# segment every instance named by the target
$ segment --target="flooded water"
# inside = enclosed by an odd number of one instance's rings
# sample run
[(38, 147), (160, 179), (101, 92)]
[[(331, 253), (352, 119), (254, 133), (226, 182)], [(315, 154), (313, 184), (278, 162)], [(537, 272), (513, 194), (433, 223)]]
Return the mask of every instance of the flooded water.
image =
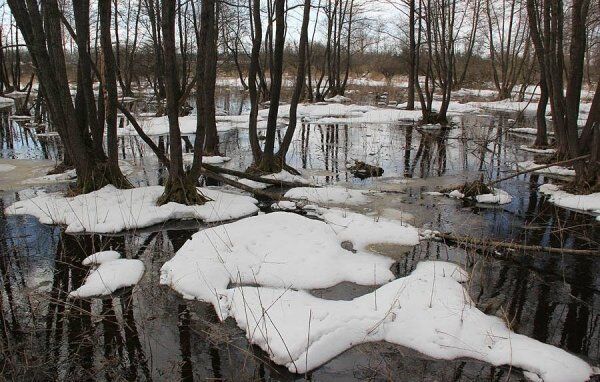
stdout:
[[(3, 216), (4, 207), (28, 194), (20, 179), (3, 178), (0, 197), (0, 267), (2, 286), (0, 333), (2, 372), (9, 380), (237, 380), (284, 381), (311, 379), (316, 381), (381, 380), (465, 381), (482, 380), (504, 381), (525, 379), (519, 370), (492, 366), (475, 360), (435, 360), (414, 351), (387, 343), (362, 344), (349, 350), (307, 375), (292, 374), (269, 361), (265, 353), (248, 343), (243, 332), (231, 318), (220, 324), (211, 305), (195, 301), (187, 301), (165, 286), (159, 286), (159, 269), (196, 230), (204, 228), (193, 222), (181, 222), (118, 235), (67, 235), (61, 228), (43, 225), (30, 216)], [(365, 213), (410, 220), (413, 224), (453, 234), (556, 247), (600, 249), (600, 225), (590, 216), (552, 206), (537, 191), (537, 186), (548, 181), (541, 175), (522, 175), (500, 185), (514, 197), (510, 204), (498, 207), (483, 207), (447, 198), (429, 196), (424, 193), (483, 176), (486, 180), (505, 176), (514, 162), (533, 158), (532, 154), (517, 149), (520, 145), (533, 143), (531, 138), (506, 133), (511, 116), (496, 114), (458, 118), (450, 128), (434, 132), (424, 132), (411, 125), (299, 125), (288, 162), (321, 184), (336, 183), (381, 190), (367, 206), (350, 207)], [(462, 265), (472, 274), (467, 289), (480, 310), (503, 318), (513, 330), (572, 352), (596, 365), (600, 364), (600, 257), (499, 250), (486, 252), (453, 247), (437, 242), (424, 241), (415, 248), (376, 246), (372, 249), (394, 259), (393, 272), (399, 277), (409, 274), (420, 260), (431, 259), (448, 260)], [(106, 299), (72, 300), (66, 295), (82, 283), (87, 273), (80, 261), (93, 252), (113, 248), (125, 257), (143, 260), (147, 272), (136, 287)], [(38, 139), (4, 118), (0, 158), (37, 160), (17, 163), (19, 167), (36, 174), (60, 159), (61, 149), (57, 138)], [(166, 172), (157, 169), (155, 158), (134, 138), (125, 138), (121, 156), (136, 168), (130, 178), (137, 184), (161, 184)], [(246, 130), (230, 130), (220, 135), (222, 153), (232, 158), (227, 166), (244, 169), (251, 161)], [(348, 300), (373, 289), (344, 282), (336, 287), (311, 292), (323, 298)], [(383, 167), (384, 177), (358, 180), (346, 170), (355, 159)], [(248, 108), (242, 93), (221, 91), (217, 105), (234, 115)], [(50, 190), (66, 189), (65, 183), (46, 186)]]

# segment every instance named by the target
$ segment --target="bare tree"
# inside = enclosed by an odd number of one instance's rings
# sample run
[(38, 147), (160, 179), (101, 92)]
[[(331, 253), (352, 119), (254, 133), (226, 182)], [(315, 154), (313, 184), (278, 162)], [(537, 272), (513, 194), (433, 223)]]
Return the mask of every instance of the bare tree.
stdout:
[(84, 193), (96, 190), (110, 183), (120, 187), (130, 186), (117, 166), (112, 165), (104, 153), (102, 135), (104, 120), (96, 115), (94, 119), (95, 101), (90, 95), (91, 87), (91, 66), (89, 60), (89, 3), (85, 0), (73, 2), (73, 8), (78, 28), (78, 40), (86, 49), (79, 49), (78, 82), (77, 96), (74, 105), (71, 97), (67, 74), (67, 68), (62, 41), (61, 22), (61, 12), (56, 0), (43, 1), (40, 7), (36, 1), (9, 0), (8, 4), (25, 41), (41, 85), (52, 122), (56, 127), (66, 151), (66, 157), (76, 169), (79, 190)]
[[(418, 40), (419, 45), (422, 38), (425, 38), (425, 69), (421, 65), (422, 58), (417, 59), (424, 76), (424, 86), (417, 81), (415, 83), (419, 96), (424, 123), (447, 123), (447, 112), (450, 100), (453, 82), (453, 67), (455, 60), (455, 47), (457, 33), (455, 27), (455, 22), (457, 11), (457, 0), (420, 0), (419, 24), (418, 31), (419, 35)], [(438, 111), (433, 111), (433, 94), (438, 86), (442, 94), (441, 106)]]
[(530, 47), (529, 30), (527, 26), (527, 17), (525, 5), (521, 0), (511, 0), (496, 2), (487, 0), (485, 9), (487, 20), (489, 50), (494, 84), (498, 92), (498, 99), (510, 98), (513, 89), (523, 70), (525, 65), (528, 61)]
[[(600, 176), (600, 147), (596, 144), (600, 139), (600, 122), (598, 110), (600, 103), (595, 97), (590, 114), (581, 134), (579, 134), (578, 125), (586, 42), (586, 32), (585, 28), (590, 8), (590, 0), (573, 0), (570, 9), (571, 20), (568, 53), (568, 57), (564, 57), (566, 49), (564, 33), (565, 5), (559, 0), (527, 0), (527, 11), (529, 19), (530, 31), (535, 48), (543, 80), (548, 91), (552, 117), (557, 141), (557, 153), (560, 158), (577, 158), (589, 153), (589, 159), (577, 161), (574, 166), (576, 171), (576, 185), (585, 189), (595, 188), (599, 184)], [(565, 64), (567, 58), (569, 62), (568, 68)], [(566, 85), (565, 82), (564, 73), (566, 73)]]
[(198, 190), (196, 186), (200, 175), (200, 168), (202, 147), (195, 147), (194, 161), (191, 171), (187, 172), (183, 169), (182, 140), (179, 124), (179, 101), (181, 97), (181, 93), (176, 55), (176, 40), (175, 36), (176, 4), (171, 0), (162, 0), (161, 12), (162, 48), (164, 54), (164, 73), (160, 74), (165, 78), (166, 107), (169, 126), (170, 150), (169, 177), (163, 194), (159, 199), (158, 204), (164, 204), (170, 202), (175, 202), (188, 205), (197, 204), (202, 204), (208, 200)]

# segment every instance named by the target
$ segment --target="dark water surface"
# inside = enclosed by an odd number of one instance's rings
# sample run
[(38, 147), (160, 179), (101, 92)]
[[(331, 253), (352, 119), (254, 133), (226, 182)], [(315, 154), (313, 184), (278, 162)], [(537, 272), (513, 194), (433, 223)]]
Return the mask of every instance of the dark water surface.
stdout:
[[(17, 189), (0, 193), (0, 276), (2, 290), (0, 328), (2, 374), (8, 380), (258, 380), (281, 381), (311, 379), (318, 381), (377, 380), (467, 381), (484, 380), (502, 381), (523, 379), (521, 371), (470, 360), (439, 361), (390, 343), (359, 344), (306, 376), (292, 374), (268, 361), (264, 352), (248, 344), (243, 333), (231, 319), (220, 324), (211, 305), (182, 299), (173, 291), (159, 284), (159, 269), (192, 234), (203, 227), (194, 222), (181, 222), (119, 235), (66, 235), (61, 228), (43, 225), (30, 216), (4, 216), (3, 208), (27, 194)], [(542, 176), (524, 175), (501, 184), (513, 197), (512, 203), (498, 207), (475, 206), (455, 200), (424, 195), (423, 191), (430, 191), (482, 175), (486, 180), (505, 176), (514, 162), (533, 158), (532, 154), (517, 149), (522, 144), (531, 144), (533, 139), (506, 133), (510, 115), (461, 117), (452, 127), (439, 132), (422, 132), (413, 126), (381, 125), (358, 126), (332, 125), (299, 125), (288, 163), (323, 183), (341, 182), (385, 191), (370, 203), (355, 210), (385, 214), (397, 209), (414, 215), (415, 224), (446, 232), (545, 246), (600, 249), (599, 224), (590, 216), (552, 206), (537, 191), (538, 185), (548, 181)], [(447, 260), (463, 265), (473, 275), (467, 289), (480, 310), (506, 318), (514, 331), (562, 348), (598, 365), (600, 360), (600, 257), (505, 251), (486, 253), (425, 241), (413, 249), (385, 248), (381, 252), (397, 260), (392, 269), (400, 277), (409, 274), (420, 260), (432, 259)], [(113, 249), (144, 262), (147, 271), (138, 286), (107, 299), (71, 300), (66, 295), (84, 281), (87, 270), (80, 261), (95, 251)], [(54, 161), (60, 158), (60, 145), (56, 138), (39, 139), (4, 119), (0, 158), (43, 159)], [(122, 158), (135, 165), (136, 171), (130, 176), (136, 184), (160, 184), (166, 173), (157, 169), (155, 159), (144, 149), (141, 159), (135, 145), (126, 137)], [(232, 158), (229, 167), (245, 168), (250, 160), (247, 133), (242, 129), (221, 133), (221, 151)], [(386, 170), (382, 178), (358, 180), (346, 171), (346, 163), (355, 159), (379, 165)], [(350, 298), (371, 291), (367, 288), (346, 284), (328, 290), (312, 292), (325, 298)], [(245, 108), (244, 97), (236, 92), (222, 92), (217, 104), (235, 115)], [(44, 187), (50, 189), (66, 189), (64, 184)], [(531, 127), (530, 119), (519, 122)]]

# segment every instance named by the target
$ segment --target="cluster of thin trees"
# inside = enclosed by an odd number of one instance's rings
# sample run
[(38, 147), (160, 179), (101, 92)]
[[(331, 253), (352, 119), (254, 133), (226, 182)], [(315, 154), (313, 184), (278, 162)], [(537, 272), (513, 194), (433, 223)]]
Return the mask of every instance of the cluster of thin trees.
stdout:
[[(416, 93), (425, 121), (445, 122), (452, 90), (461, 86), (470, 60), (481, 33), (481, 29), (485, 29), (493, 82), (500, 100), (511, 97), (516, 85), (521, 83), (521, 100), (527, 84), (536, 83), (540, 92), (536, 122), (538, 131), (535, 147), (548, 147), (546, 116), (549, 105), (555, 133), (557, 157), (561, 159), (573, 159), (577, 175), (575, 182), (579, 188), (596, 189), (600, 180), (600, 81), (596, 80), (596, 90), (587, 119), (580, 122), (581, 93), (583, 89), (585, 62), (591, 60), (592, 48), (598, 39), (600, 3), (589, 0), (503, 0), (498, 2), (489, 0), (407, 0), (403, 5), (408, 14), (409, 77), (408, 108), (414, 108)], [(432, 107), (435, 91), (442, 96), (441, 105), (436, 110)], [(457, 60), (460, 51), (463, 57)], [(463, 64), (462, 68), (457, 67), (459, 62)]]
[[(11, 0), (7, 2), (26, 45), (39, 82), (39, 93), (43, 96), (53, 123), (65, 148), (65, 165), (76, 169), (80, 192), (89, 192), (110, 184), (123, 188), (132, 187), (119, 169), (117, 150), (117, 111), (121, 111), (169, 171), (164, 193), (158, 203), (176, 202), (188, 204), (201, 204), (207, 200), (196, 188), (203, 171), (202, 154), (219, 154), (215, 115), (215, 89), (217, 65), (217, 41), (220, 33), (218, 13), (222, 4), (214, 0), (198, 2), (143, 1), (154, 49), (155, 75), (151, 82), (159, 98), (163, 99), (169, 126), (169, 155), (145, 134), (130, 111), (120, 102), (119, 83), (123, 94), (129, 94), (131, 76), (119, 63), (113, 44), (113, 31), (117, 23), (113, 12), (118, 12), (112, 0), (102, 0), (97, 3), (97, 24), (94, 37), (90, 22), (91, 6), (89, 0), (73, 0), (71, 4), (61, 3), (57, 0), (31, 1)], [(279, 171), (287, 167), (285, 159), (295, 128), (296, 119), (292, 118), (282, 143), (275, 151), (275, 133), (282, 86), (284, 52), (286, 36), (286, 1), (278, 0), (269, 3), (269, 20), (262, 20), (261, 0), (254, 0), (247, 9), (251, 16), (252, 45), (248, 73), (248, 86), (251, 100), (250, 139), (254, 161), (249, 171), (262, 173)], [(196, 95), (197, 123), (194, 144), (194, 157), (191, 169), (184, 169), (179, 118), (190, 93), (194, 88)], [(303, 7), (299, 49), (303, 58), (299, 61), (290, 114), (294, 117), (305, 83), (305, 67), (311, 2), (306, 0)], [(77, 52), (75, 98), (71, 97), (69, 68), (63, 43), (66, 33), (76, 42)], [(270, 103), (266, 141), (259, 145), (257, 122), (259, 103), (266, 95)], [(120, 58), (125, 67), (135, 54), (136, 31), (131, 46)], [(196, 57), (191, 57), (190, 48), (193, 38)], [(267, 26), (266, 41), (263, 46), (263, 24)], [(268, 56), (268, 72), (260, 61)], [(98, 95), (94, 91), (94, 82), (99, 82)], [(140, 5), (134, 24), (139, 24)]]
[[(131, 186), (118, 168), (117, 141), (117, 112), (121, 111), (170, 172), (161, 202), (202, 203), (207, 199), (196, 190), (198, 179), (205, 171), (202, 155), (219, 155), (215, 113), (215, 91), (218, 67), (224, 56), (231, 58), (239, 78), (250, 94), (249, 136), (254, 161), (248, 172), (267, 173), (290, 169), (285, 160), (296, 127), (297, 105), (302, 98), (311, 101), (344, 94), (349, 78), (355, 44), (366, 21), (368, 4), (357, 0), (305, 0), (296, 4), (280, 0), (223, 1), (219, 0), (100, 0), (91, 4), (89, 0), (6, 0), (19, 32), (12, 39), (17, 47), (25, 45), (48, 111), (65, 147), (65, 165), (76, 167), (80, 191), (89, 192), (110, 183), (122, 188)], [(537, 147), (547, 146), (545, 109), (550, 106), (559, 158), (583, 158), (575, 162), (578, 184), (596, 188), (599, 182), (599, 120), (600, 96), (597, 90), (589, 116), (582, 129), (579, 122), (580, 97), (584, 82), (585, 63), (590, 60), (592, 42), (597, 40), (599, 4), (588, 0), (502, 0), (404, 0), (392, 4), (405, 15), (407, 61), (408, 85), (408, 108), (421, 107), (424, 122), (445, 122), (452, 91), (462, 85), (483, 37), (487, 47), (493, 82), (501, 99), (511, 96), (517, 84), (536, 83), (540, 89)], [(168, 117), (170, 137), (168, 155), (145, 134), (129, 110), (119, 101), (121, 96), (133, 95), (133, 81), (140, 81), (138, 72), (142, 72)], [(192, 168), (184, 169), (179, 117), (189, 111), (188, 102), (193, 91), (198, 115)], [(289, 126), (276, 150), (276, 125), (286, 72), (293, 76)], [(259, 142), (257, 123), (259, 104), (268, 100), (266, 140)], [(13, 67), (10, 74), (0, 69), (2, 83), (20, 84), (20, 73)], [(284, 66), (290, 51), (294, 51), (293, 65)], [(75, 98), (71, 97), (70, 83), (77, 83)], [(299, 29), (298, 38), (289, 37)]]

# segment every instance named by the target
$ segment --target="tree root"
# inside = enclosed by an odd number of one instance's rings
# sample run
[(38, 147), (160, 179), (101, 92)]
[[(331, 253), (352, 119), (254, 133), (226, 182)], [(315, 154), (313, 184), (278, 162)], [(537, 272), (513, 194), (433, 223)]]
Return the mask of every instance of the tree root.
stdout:
[(470, 182), (467, 182), (459, 186), (450, 187), (441, 191), (447, 193), (452, 191), (456, 189), (468, 198), (473, 198), (479, 195), (493, 193), (493, 189), (487, 185), (483, 181), (483, 177), (479, 178), (481, 179)]
[(92, 171), (92, 173), (82, 177), (78, 176), (78, 188), (76, 192), (83, 194), (99, 190), (107, 185), (112, 185), (121, 189), (129, 189), (134, 187), (132, 185), (122, 173), (118, 166), (112, 166), (107, 163), (97, 163)]
[(64, 162), (62, 162), (58, 164), (53, 168), (47, 172), (47, 175), (53, 175), (63, 173), (74, 168), (72, 165), (69, 165)]
[(427, 116), (423, 117), (419, 122), (420, 125), (433, 124), (441, 124), (443, 125), (448, 123), (447, 117), (443, 117), (439, 115), (439, 114), (435, 112), (430, 112), (432, 113), (427, 114)]
[(163, 194), (157, 201), (157, 205), (163, 205), (172, 202), (187, 205), (201, 205), (211, 200), (211, 199), (202, 194), (197, 188), (195, 182), (181, 179), (178, 181), (173, 181), (169, 180), (166, 185)]

